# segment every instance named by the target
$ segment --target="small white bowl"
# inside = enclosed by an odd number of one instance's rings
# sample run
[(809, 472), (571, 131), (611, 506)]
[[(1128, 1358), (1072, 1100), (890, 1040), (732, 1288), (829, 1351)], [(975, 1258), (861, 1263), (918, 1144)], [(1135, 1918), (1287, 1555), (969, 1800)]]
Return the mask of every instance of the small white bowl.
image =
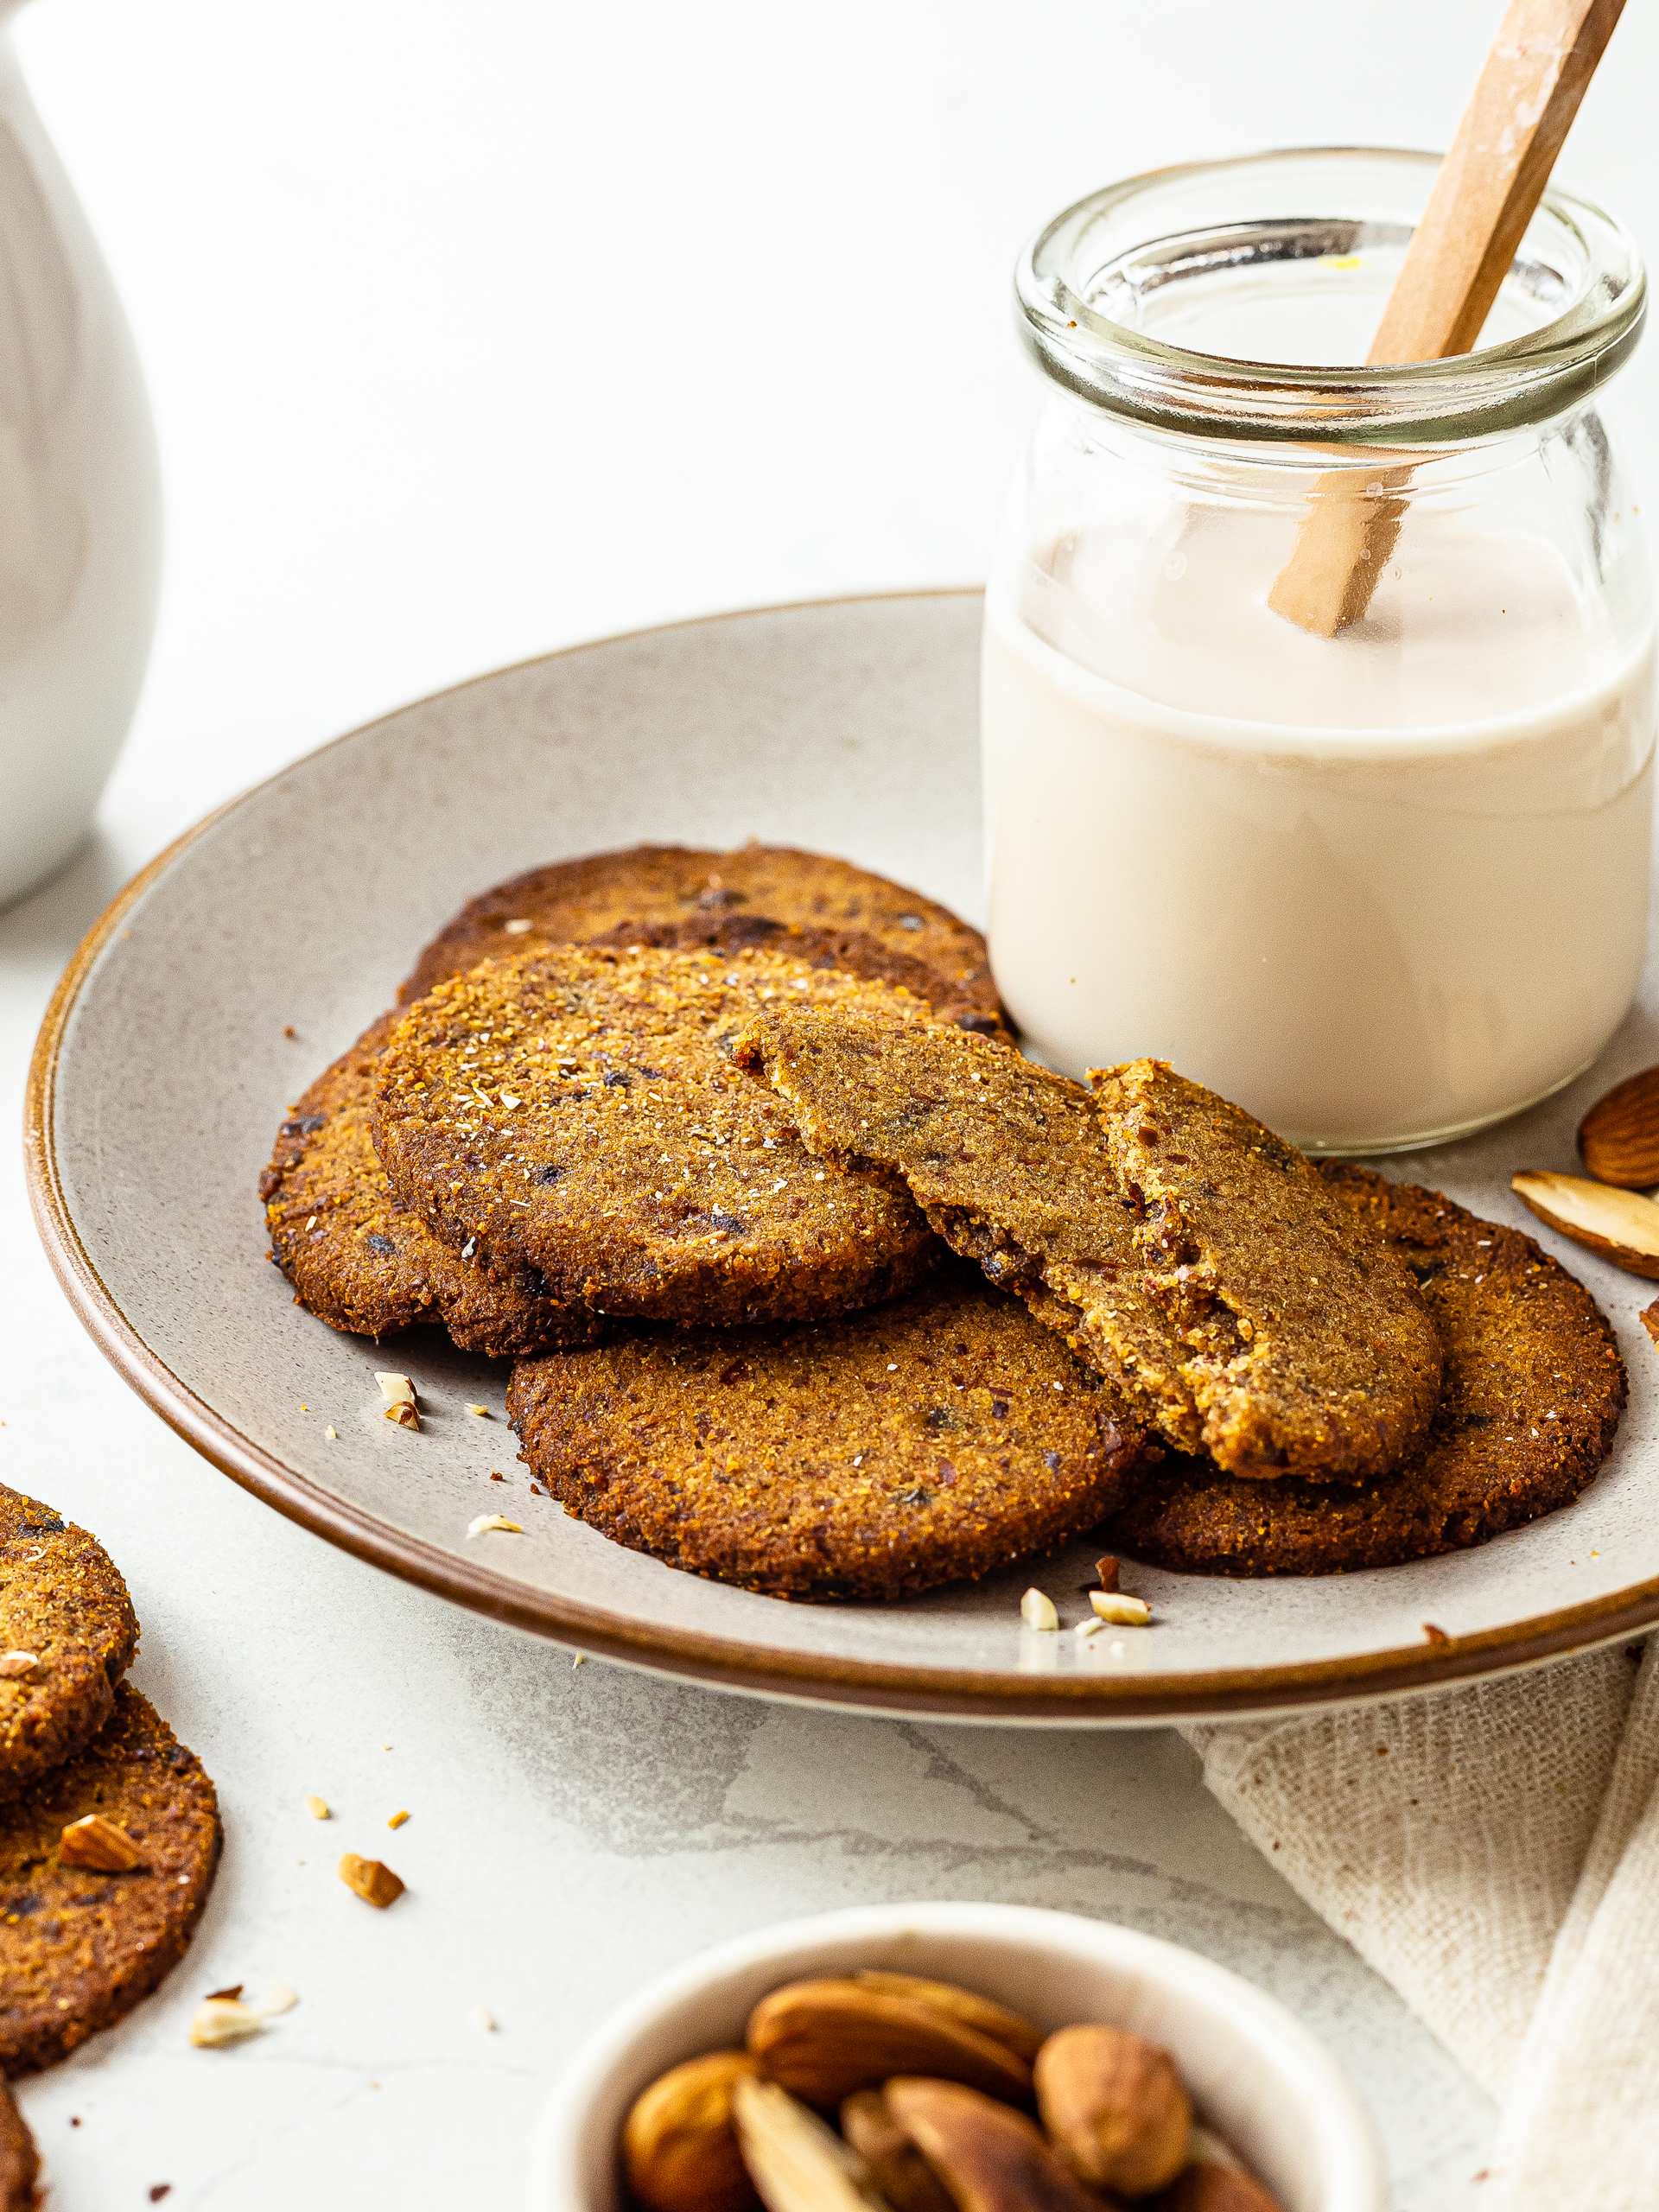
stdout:
[(1203, 2119), (1230, 2142), (1288, 2212), (1387, 2212), (1389, 2187), (1373, 2123), (1324, 2046), (1278, 2002), (1217, 1964), (1170, 1942), (1081, 1916), (1019, 1906), (932, 1902), (852, 1909), (775, 1925), (715, 1948), (660, 1976), (609, 2015), (572, 2057), (540, 2113), (532, 2155), (534, 2212), (618, 2212), (616, 2150), (620, 2126), (634, 2096), (670, 2066), (709, 2050), (741, 2044), (747, 2015), (761, 1995), (789, 1980), (876, 1967), (953, 1980), (1011, 2005), (1050, 2030), (1076, 2021), (1104, 2020), (1141, 2033), (1172, 2050)]

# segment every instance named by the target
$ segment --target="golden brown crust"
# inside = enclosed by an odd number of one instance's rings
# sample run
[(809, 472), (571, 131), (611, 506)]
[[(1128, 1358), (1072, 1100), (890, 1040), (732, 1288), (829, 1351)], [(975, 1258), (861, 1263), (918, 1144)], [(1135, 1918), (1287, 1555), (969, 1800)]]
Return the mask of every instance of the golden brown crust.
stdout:
[[(890, 980), (916, 989), (910, 969), (927, 970), (931, 988), (918, 991), (943, 1019), (997, 1033), (1003, 1022), (982, 937), (944, 907), (901, 886), (835, 857), (753, 842), (731, 851), (649, 844), (563, 861), (518, 875), (472, 899), (426, 949), (399, 994), (400, 1005), (423, 995), (438, 982), (490, 958), (569, 942), (592, 943), (623, 925), (678, 924), (755, 917), (843, 938), (846, 957), (836, 963), (867, 979)], [(900, 967), (856, 964), (873, 945)], [(531, 931), (508, 928), (529, 921)]]
[(947, 1262), (933, 1281), (903, 1301), (797, 1329), (639, 1332), (593, 1351), (558, 1353), (515, 1368), (507, 1402), (528, 1465), (564, 1505), (605, 1535), (686, 1570), (779, 1597), (892, 1599), (989, 1570), (1099, 1522), (1143, 1466), (1142, 1434), (1104, 1380), (1072, 1359), (1057, 1338), (972, 1270)]
[(37, 2192), (39, 2162), (35, 2143), (8, 2085), (0, 2081), (0, 2212), (35, 2212), (39, 2202)]
[(0, 1652), (32, 1654), (37, 1663), (28, 1670), (0, 1676), (0, 1802), (15, 1798), (46, 1773), (81, 1750), (104, 1726), (114, 1708), (115, 1687), (135, 1656), (140, 1630), (124, 1581), (98, 1541), (46, 1505), (10, 1491), (0, 1490)]
[(1130, 1206), (1147, 1290), (1183, 1350), (1179, 1366), (1200, 1421), (1203, 1452), (1238, 1477), (1332, 1479), (1377, 1478), (1401, 1464), (1426, 1439), (1440, 1393), (1443, 1355), (1435, 1329), (1411, 1273), (1362, 1211), (1344, 1203), (1306, 1157), (1242, 1109), (1154, 1060), (1142, 1060), (1091, 1074), (1116, 1183)]
[[(1415, 1292), (1361, 1226), (1345, 1226), (1302, 1157), (1217, 1099), (1205, 1170), (1249, 1199), (1252, 1227), (1264, 1249), (1249, 1256), (1251, 1306), (1266, 1342), (1274, 1305), (1262, 1291), (1279, 1272), (1287, 1282), (1314, 1253), (1323, 1271), (1344, 1274), (1325, 1316), (1327, 1332), (1351, 1333), (1332, 1383), (1328, 1338), (1305, 1327), (1281, 1369), (1233, 1325), (1234, 1287), (1218, 1256), (1243, 1268), (1242, 1251), (1214, 1232), (1202, 1251), (1181, 1236), (1167, 1253), (1155, 1243), (1168, 1194), (1144, 1203), (1112, 1151), (1116, 1139), (1084, 1089), (1012, 1053), (937, 1023), (901, 1029), (855, 1011), (788, 1007), (767, 1009), (736, 1041), (739, 1064), (764, 1073), (796, 1116), (808, 1147), (824, 1158), (901, 1175), (936, 1228), (1113, 1380), (1135, 1410), (1183, 1449), (1205, 1448), (1250, 1476), (1283, 1476), (1296, 1451), (1337, 1478), (1392, 1462), (1427, 1421), (1424, 1367), (1438, 1373), (1432, 1326), (1420, 1312), (1410, 1365), (1393, 1341), (1374, 1344), (1376, 1313), (1357, 1289), (1387, 1274), (1408, 1309)], [(1272, 1220), (1259, 1184), (1283, 1174), (1294, 1197)], [(1292, 1162), (1288, 1171), (1255, 1157), (1265, 1145)]]
[[(54, 2063), (94, 2032), (116, 2022), (153, 1990), (181, 1957), (209, 1893), (221, 1845), (215, 1792), (195, 1756), (179, 1743), (143, 1697), (124, 1682), (110, 1721), (89, 1745), (0, 1814), (0, 2069), (11, 2077)], [(60, 1865), (57, 1853), (63, 1827), (93, 1812), (124, 1830), (143, 1852), (140, 1865), (118, 1875)]]
[(529, 1282), (496, 1282), (479, 1263), (459, 1259), (393, 1194), (372, 1145), (367, 1116), (380, 1056), (397, 1014), (384, 1014), (312, 1084), (283, 1122), (260, 1186), (273, 1258), (297, 1290), (302, 1304), (336, 1329), (377, 1338), (417, 1323), (442, 1323), (462, 1349), (508, 1358), (556, 1344), (594, 1341), (603, 1324), (586, 1308), (561, 1304)]
[(1171, 1459), (1142, 1484), (1113, 1521), (1114, 1540), (1133, 1556), (1182, 1571), (1249, 1576), (1323, 1573), (1382, 1566), (1472, 1547), (1570, 1503), (1588, 1484), (1611, 1451), (1626, 1396), (1626, 1378), (1611, 1329), (1584, 1287), (1526, 1236), (1473, 1216), (1440, 1193), (1334, 1163), (1321, 1169), (1327, 1184), (1376, 1222), (1419, 1277), (1446, 1351), (1442, 1395), (1426, 1450), (1391, 1477), (1358, 1491), (1333, 1491), (1299, 1480), (1265, 1485), (1236, 1481), (1204, 1463)]
[(927, 1009), (904, 992), (763, 952), (614, 951), (567, 946), (485, 964), (439, 987), (402, 1020), (385, 1052), (373, 1110), (373, 1136), (393, 1188), (462, 1257), (480, 1256), (499, 1278), (533, 1267), (556, 1297), (613, 1314), (723, 1324), (814, 1318), (902, 1292), (932, 1263), (939, 1248), (903, 1187), (824, 1169), (804, 1150), (782, 1106), (730, 1065), (729, 1040), (772, 995), (817, 1004), (874, 1006), (893, 1025), (925, 1021)]

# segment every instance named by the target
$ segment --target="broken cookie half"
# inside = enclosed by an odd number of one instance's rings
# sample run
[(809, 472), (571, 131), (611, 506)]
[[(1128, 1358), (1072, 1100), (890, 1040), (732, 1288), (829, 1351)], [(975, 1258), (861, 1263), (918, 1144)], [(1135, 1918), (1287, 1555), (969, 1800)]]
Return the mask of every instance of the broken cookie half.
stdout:
[(1167, 1440), (1242, 1478), (1365, 1481), (1394, 1469), (1426, 1436), (1440, 1391), (1440, 1338), (1409, 1270), (1367, 1220), (1340, 1205), (1304, 1157), (1236, 1107), (1146, 1061), (1099, 1077), (1100, 1096), (1001, 1046), (938, 1023), (899, 1026), (855, 1011), (788, 1007), (763, 1013), (736, 1039), (734, 1058), (766, 1079), (786, 1103), (808, 1148), (837, 1165), (901, 1177), (934, 1228), (1065, 1336)]

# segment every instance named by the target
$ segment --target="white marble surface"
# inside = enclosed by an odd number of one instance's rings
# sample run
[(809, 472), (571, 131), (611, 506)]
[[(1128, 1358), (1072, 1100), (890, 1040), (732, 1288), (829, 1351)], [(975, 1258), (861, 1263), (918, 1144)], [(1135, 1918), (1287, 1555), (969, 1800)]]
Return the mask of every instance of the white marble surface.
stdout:
[[(853, 0), (832, 14), (741, 0), (583, 10), (510, 0), (460, 15), (432, 0), (304, 0), (227, 9), (221, 0), (37, 0), (18, 26), (23, 62), (120, 281), (152, 380), (169, 499), (169, 568), (153, 677), (93, 849), (56, 885), (0, 921), (0, 1051), (14, 1101), (39, 1010), (79, 932), (127, 873), (208, 806), (324, 738), (415, 694), (568, 641), (711, 607), (977, 576), (1033, 392), (1007, 332), (1007, 274), (1021, 237), (1082, 190), (1154, 163), (1277, 143), (1445, 143), (1502, 5), (1402, 0), (1382, 17), (1353, 0), (1279, 0), (1271, 15), (1203, 0), (1173, 16), (1122, 2)], [(388, 1582), (287, 1527), (194, 1457), (107, 1370), (60, 1298), (29, 1228), (15, 1150), (0, 1175), (0, 1474), (98, 1529), (129, 1576), (147, 1632), (137, 1675), (219, 1779), (229, 1836), (224, 1872), (194, 1951), (160, 1997), (22, 2094), (47, 2157), (54, 2212), (117, 2212), (169, 2183), (168, 2208), (515, 2205), (531, 2111), (560, 2054), (609, 2003), (664, 1961), (764, 1918), (860, 1899), (956, 1894), (1065, 1904), (1190, 1942), (1271, 1987), (1331, 2039), (1384, 2125), (1405, 2212), (1471, 2203), (1491, 2111), (1346, 1945), (1313, 1919), (1198, 1788), (1195, 1761), (1167, 1734), (1078, 1739), (880, 1723), (736, 1701), (569, 1660)], [(1659, 20), (1633, 8), (1586, 105), (1561, 175), (1659, 240), (1659, 185), (1647, 118)], [(302, 2001), (255, 2045), (195, 2053), (184, 2027), (201, 1992), (280, 1974)], [(1659, 483), (1653, 342), (1610, 404), (1642, 478)], [(411, 1887), (385, 1916), (358, 1904), (331, 1872), (344, 1847), (385, 1854)], [(300, 1805), (315, 1789), (340, 1808), (322, 1827)]]

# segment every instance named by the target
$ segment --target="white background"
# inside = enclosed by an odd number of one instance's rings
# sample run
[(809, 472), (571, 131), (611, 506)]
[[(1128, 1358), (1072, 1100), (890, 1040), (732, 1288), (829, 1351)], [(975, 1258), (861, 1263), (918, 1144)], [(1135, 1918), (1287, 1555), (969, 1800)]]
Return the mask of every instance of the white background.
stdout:
[[(1, 1033), (13, 1096), (50, 981), (115, 883), (205, 809), (317, 742), (413, 696), (578, 638), (733, 605), (976, 578), (1035, 395), (1008, 327), (1012, 257), (1038, 222), (1096, 184), (1158, 163), (1294, 143), (1445, 143), (1501, 10), (1496, 0), (1026, 4), (568, 5), (410, 0), (38, 0), (17, 25), (27, 73), (116, 270), (145, 359), (159, 423), (169, 516), (164, 613), (148, 689), (92, 851), (0, 928)], [(1475, 2092), (1194, 1790), (1191, 1760), (1166, 1736), (1090, 1745), (770, 1711), (566, 1661), (378, 1579), (280, 1523), (194, 1458), (113, 1378), (62, 1304), (31, 1238), (15, 1166), (0, 1200), (0, 1474), (99, 1529), (130, 1578), (147, 1633), (137, 1675), (219, 1779), (230, 1836), (224, 1876), (192, 1958), (158, 2001), (24, 2093), (55, 2181), (52, 2212), (113, 2212), (168, 2180), (175, 2208), (512, 2203), (530, 2113), (551, 2064), (618, 1993), (698, 1944), (785, 1912), (874, 1896), (987, 1895), (1081, 1906), (1189, 1939), (1275, 1986), (1332, 2039), (1384, 2119), (1408, 2212), (1467, 2202), (1488, 2113)], [(1656, 11), (1632, 7), (1559, 172), (1659, 246)], [(183, 2028), (204, 1989), (284, 1974), (303, 2001), (259, 2046), (192, 2054)], [(1659, 497), (1658, 340), (1611, 404), (1642, 480)], [(341, 1847), (385, 1853), (411, 1883), (384, 1921), (346, 1895), (328, 1870)], [(297, 1810), (308, 1789), (341, 1807), (327, 1830)], [(396, 836), (396, 791), (365, 836)], [(379, 1823), (400, 1803), (416, 1815), (393, 1840)]]

